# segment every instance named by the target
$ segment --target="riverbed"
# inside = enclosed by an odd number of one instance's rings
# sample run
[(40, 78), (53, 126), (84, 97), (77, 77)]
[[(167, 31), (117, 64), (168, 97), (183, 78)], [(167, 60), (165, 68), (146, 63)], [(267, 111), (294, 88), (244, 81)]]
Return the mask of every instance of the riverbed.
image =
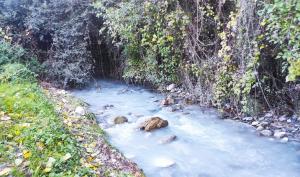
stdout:
[[(229, 120), (224, 120), (220, 119), (217, 111), (197, 106), (185, 106), (182, 110), (173, 112), (166, 107), (161, 107), (159, 100), (163, 100), (164, 96), (142, 87), (129, 85), (119, 82), (103, 80), (99, 80), (97, 85), (101, 88), (92, 86), (82, 90), (77, 90), (71, 91), (75, 96), (90, 104), (90, 111), (96, 114), (99, 125), (107, 132), (109, 142), (122, 152), (125, 156), (138, 164), (144, 171), (147, 177), (300, 177), (300, 148), (299, 144), (291, 142), (287, 143), (281, 143), (280, 141), (270, 138), (258, 136), (255, 129), (249, 125)], [(155, 116), (168, 120), (170, 126), (151, 132), (146, 132), (139, 130), (138, 126), (146, 120)], [(130, 120), (126, 123), (118, 125), (114, 125), (113, 121), (116, 116), (125, 116)], [(161, 140), (174, 135), (178, 138), (174, 141), (166, 144), (162, 144)]]

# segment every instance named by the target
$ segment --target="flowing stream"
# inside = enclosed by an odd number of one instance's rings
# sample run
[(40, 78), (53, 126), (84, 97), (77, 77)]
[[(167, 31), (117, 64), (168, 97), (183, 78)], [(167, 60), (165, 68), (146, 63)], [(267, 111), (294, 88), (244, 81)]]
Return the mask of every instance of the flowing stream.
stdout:
[[(222, 120), (218, 118), (218, 114), (214, 110), (206, 109), (202, 109), (196, 106), (189, 106), (184, 108), (183, 111), (172, 112), (166, 108), (161, 108), (160, 103), (156, 100), (161, 100), (163, 95), (152, 92), (142, 87), (130, 86), (117, 82), (101, 80), (98, 82), (101, 87), (100, 91), (94, 87), (82, 90), (76, 90), (71, 92), (77, 97), (85, 101), (91, 105), (91, 111), (95, 113), (100, 126), (105, 129), (108, 135), (110, 143), (121, 151), (125, 156), (138, 164), (144, 171), (147, 177), (300, 177), (300, 148), (298, 144), (294, 143), (288, 143), (284, 144), (272, 139), (257, 136), (254, 129), (247, 125), (229, 120)], [(153, 116), (158, 116), (169, 121), (169, 127), (150, 132), (144, 132), (138, 129), (139, 124)], [(117, 116), (125, 116), (129, 119), (128, 123), (117, 125), (113, 125), (113, 119)], [(177, 138), (174, 142), (166, 144), (161, 144), (160, 139), (176, 134)]]

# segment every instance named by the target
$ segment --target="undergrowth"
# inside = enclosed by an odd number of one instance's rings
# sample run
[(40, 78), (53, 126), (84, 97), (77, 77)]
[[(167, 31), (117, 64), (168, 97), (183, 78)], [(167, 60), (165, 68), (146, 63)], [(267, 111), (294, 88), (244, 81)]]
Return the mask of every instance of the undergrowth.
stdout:
[(37, 67), (33, 67), (35, 63), (33, 59), (23, 58), (25, 54), (23, 50), (6, 42), (1, 42), (0, 47), (0, 164), (5, 168), (0, 170), (0, 176), (5, 176), (10, 175), (19, 177), (24, 176), (82, 176), (86, 175), (91, 176), (87, 168), (81, 166), (80, 162), (81, 154), (81, 150), (76, 141), (64, 126), (62, 121), (56, 113), (53, 105), (44, 94), (37, 82), (35, 71)]

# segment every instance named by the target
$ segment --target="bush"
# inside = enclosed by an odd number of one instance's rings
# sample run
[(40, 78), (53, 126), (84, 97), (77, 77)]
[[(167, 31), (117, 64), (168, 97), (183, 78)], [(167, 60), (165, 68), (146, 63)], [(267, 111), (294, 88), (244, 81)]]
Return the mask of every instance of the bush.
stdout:
[[(266, 40), (272, 44), (276, 45), (276, 47), (280, 49), (280, 51), (277, 56), (277, 59), (282, 59), (285, 63), (282, 67), (283, 71), (289, 70), (288, 71), (287, 81), (296, 81), (300, 75), (300, 70), (299, 72), (300, 64), (300, 35), (299, 37), (300, 31), (299, 23), (300, 21), (300, 1), (296, 0), (284, 0), (286, 1), (278, 0), (273, 1), (263, 4), (263, 8), (260, 12), (261, 17), (262, 15), (263, 20), (261, 24), (263, 26), (265, 26), (266, 32), (264, 35)], [(289, 68), (286, 67), (287, 63), (289, 64)]]
[(0, 66), (11, 63), (22, 63), (32, 71), (36, 73), (38, 73), (41, 71), (41, 67), (37, 59), (28, 55), (28, 53), (21, 47), (17, 45), (14, 45), (4, 41), (0, 41)]
[(124, 74), (123, 77), (126, 79), (142, 82), (149, 82), (152, 84), (158, 85), (164, 83), (178, 82), (179, 78), (179, 67), (183, 57), (183, 46), (186, 33), (186, 27), (189, 22), (189, 18), (182, 9), (178, 0), (156, 1), (158, 2), (149, 1), (133, 0), (117, 2), (115, 6), (111, 6), (113, 2), (109, 0), (96, 1), (94, 5), (98, 10), (98, 16), (105, 18), (104, 26), (100, 31), (101, 33), (110, 37), (117, 46), (121, 45), (124, 47), (123, 54), (126, 58)]
[(0, 83), (13, 82), (19, 83), (25, 81), (32, 82), (36, 81), (36, 74), (30, 70), (25, 66), (23, 64), (19, 64), (15, 63), (16, 64), (6, 64), (1, 67), (0, 72)]

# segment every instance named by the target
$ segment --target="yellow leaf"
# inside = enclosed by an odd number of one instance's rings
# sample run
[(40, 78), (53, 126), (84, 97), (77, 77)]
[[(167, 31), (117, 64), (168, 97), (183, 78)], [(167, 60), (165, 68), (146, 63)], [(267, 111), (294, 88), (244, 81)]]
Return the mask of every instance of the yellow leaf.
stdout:
[(31, 157), (32, 153), (31, 152), (27, 150), (23, 150), (23, 155), (25, 159), (27, 159)]
[(89, 156), (87, 159), (88, 162), (92, 162), (94, 160), (93, 157)]
[(46, 174), (47, 173), (49, 172), (53, 169), (52, 168), (48, 168), (48, 167), (43, 170)]
[(36, 145), (38, 150), (43, 150), (44, 148), (44, 144), (41, 142), (37, 142)]
[(90, 144), (89, 147), (91, 148), (95, 148), (97, 144), (97, 142), (94, 142)]
[(62, 161), (66, 161), (72, 157), (70, 153), (67, 153), (66, 155), (62, 157)]

